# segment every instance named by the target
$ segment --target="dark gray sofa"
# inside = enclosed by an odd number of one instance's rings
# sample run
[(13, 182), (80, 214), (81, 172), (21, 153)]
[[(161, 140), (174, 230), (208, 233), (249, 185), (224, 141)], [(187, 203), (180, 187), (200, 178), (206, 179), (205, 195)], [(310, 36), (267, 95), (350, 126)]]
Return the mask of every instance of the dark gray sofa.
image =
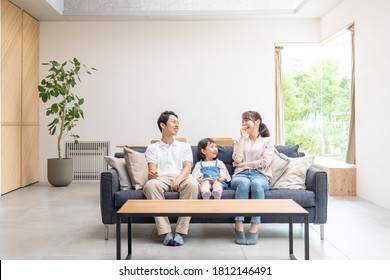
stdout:
[[(309, 212), (309, 223), (320, 224), (321, 239), (324, 240), (324, 225), (327, 219), (327, 204), (328, 194), (327, 173), (310, 166), (306, 176), (306, 190), (286, 189), (270, 189), (265, 195), (265, 199), (292, 199), (295, 201)], [(102, 222), (106, 227), (106, 239), (108, 239), (108, 225), (116, 223), (117, 219), (116, 213), (123, 204), (129, 199), (146, 199), (142, 190), (121, 190), (117, 171), (112, 168), (101, 173), (100, 188), (100, 198)], [(232, 158), (233, 146), (218, 146), (219, 151), (218, 155), (218, 159), (224, 162), (231, 175), (233, 174)], [(216, 218), (208, 217), (193, 217), (190, 223), (234, 223), (234, 217), (220, 217)], [(292, 146), (274, 146), (278, 151), (285, 154), (289, 157), (295, 157), (304, 156), (304, 154), (298, 151), (298, 145)], [(265, 217), (262, 217), (262, 223), (289, 223), (286, 217)], [(132, 218), (132, 223), (154, 223), (153, 217), (141, 217), (139, 218)], [(235, 190), (228, 189), (223, 191), (222, 199), (235, 199)], [(178, 199), (179, 196), (177, 192), (165, 192), (165, 199)], [(196, 146), (192, 146), (194, 164), (199, 161)], [(147, 147), (131, 147), (138, 152), (144, 152)], [(123, 152), (115, 153), (115, 157), (119, 158), (123, 157)], [(304, 223), (297, 218), (292, 221), (295, 223)], [(171, 222), (175, 222), (177, 218), (171, 218)]]

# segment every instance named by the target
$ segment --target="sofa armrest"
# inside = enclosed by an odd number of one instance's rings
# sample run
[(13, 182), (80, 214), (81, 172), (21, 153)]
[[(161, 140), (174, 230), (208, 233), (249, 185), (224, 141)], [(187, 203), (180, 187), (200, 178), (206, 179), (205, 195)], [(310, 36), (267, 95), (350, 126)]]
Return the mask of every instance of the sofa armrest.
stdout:
[(315, 223), (319, 223), (321, 224), (326, 223), (327, 217), (328, 190), (327, 173), (318, 169), (314, 167), (310, 167), (307, 172), (306, 181), (306, 189), (315, 192), (315, 200), (316, 210)]
[(100, 200), (101, 212), (102, 220), (103, 224), (113, 224), (113, 216), (116, 212), (114, 204), (114, 194), (120, 190), (119, 176), (116, 170), (112, 168), (108, 170), (101, 173), (100, 184)]

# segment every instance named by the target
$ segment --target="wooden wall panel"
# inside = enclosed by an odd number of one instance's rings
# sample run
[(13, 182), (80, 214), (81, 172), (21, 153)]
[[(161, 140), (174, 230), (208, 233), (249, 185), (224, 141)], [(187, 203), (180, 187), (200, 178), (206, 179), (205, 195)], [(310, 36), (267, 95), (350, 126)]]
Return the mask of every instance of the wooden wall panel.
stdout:
[(22, 143), (21, 163), (22, 167), (21, 180), (21, 185), (25, 186), (39, 181), (39, 144), (38, 146), (39, 140), (39, 126), (22, 126)]
[(22, 66), (22, 11), (18, 8), (7, 1), (2, 0), (2, 21), (1, 25), (2, 31), (2, 51), (1, 55), (2, 71), (2, 87), (1, 92), (2, 100), (1, 104), (2, 108), (2, 123), (21, 123), (21, 98)]
[(1, 193), (3, 194), (16, 189), (21, 186), (21, 148), (21, 126), (3, 126), (1, 135), (2, 139), (2, 153), (1, 157), (2, 163), (2, 172)]
[(39, 82), (39, 22), (6, 0), (1, 0), (1, 65), (2, 69), (1, 76), (1, 135), (2, 139), (1, 148), (1, 195), (8, 192), (33, 183), (39, 181), (39, 100), (37, 87)]
[(22, 121), (24, 124), (39, 123), (39, 100), (37, 87), (39, 82), (39, 22), (23, 11), (23, 57), (22, 64), (23, 62), (22, 73)]

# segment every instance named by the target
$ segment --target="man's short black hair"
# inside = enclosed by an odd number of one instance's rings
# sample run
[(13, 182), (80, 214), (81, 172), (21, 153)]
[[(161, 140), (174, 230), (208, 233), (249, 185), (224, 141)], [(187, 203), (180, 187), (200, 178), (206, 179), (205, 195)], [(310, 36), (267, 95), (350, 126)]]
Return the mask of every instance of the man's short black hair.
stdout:
[(162, 132), (162, 128), (161, 128), (160, 124), (163, 123), (166, 125), (168, 120), (170, 116), (171, 115), (176, 116), (174, 117), (178, 118), (178, 115), (172, 111), (169, 111), (167, 110), (163, 112), (160, 115), (160, 116), (157, 121), (158, 129), (159, 127), (160, 132)]

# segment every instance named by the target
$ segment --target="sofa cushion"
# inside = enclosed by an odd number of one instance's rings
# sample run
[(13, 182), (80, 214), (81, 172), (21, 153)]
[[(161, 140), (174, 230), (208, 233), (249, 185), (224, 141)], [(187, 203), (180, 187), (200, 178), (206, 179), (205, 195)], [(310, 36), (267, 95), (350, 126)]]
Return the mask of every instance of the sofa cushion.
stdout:
[(132, 186), (136, 189), (142, 189), (144, 185), (148, 179), (148, 167), (146, 159), (144, 153), (138, 152), (128, 147), (124, 147), (124, 156), (128, 173)]
[(265, 198), (268, 199), (292, 199), (301, 206), (304, 207), (314, 207), (315, 205), (315, 193), (311, 191), (306, 190), (284, 189), (272, 189), (272, 190), (265, 192)]
[(230, 175), (232, 176), (234, 172), (233, 161), (232, 157), (233, 151), (233, 146), (218, 146), (218, 154), (217, 156), (219, 160), (223, 161)]
[(143, 190), (136, 190), (132, 189), (130, 190), (125, 190), (119, 191), (114, 194), (114, 203), (115, 207), (119, 207), (123, 206), (126, 201), (130, 199), (146, 199), (146, 198), (143, 193)]
[[(133, 190), (125, 190), (119, 191), (114, 194), (114, 203), (115, 207), (119, 207), (123, 206), (126, 201), (130, 199), (146, 199), (146, 198), (143, 193), (143, 190), (137, 190), (131, 189)], [(222, 199), (234, 199), (235, 197), (235, 191), (230, 189), (226, 190), (223, 190), (222, 197)], [(177, 192), (165, 192), (164, 195), (165, 199), (178, 199), (179, 197), (179, 193)], [(199, 194), (197, 199), (201, 199), (201, 195)]]
[(306, 175), (307, 171), (310, 167), (314, 161), (314, 157), (304, 157), (300, 158), (295, 158), (290, 160), (286, 169), (278, 181), (274, 184), (273, 188), (282, 189), (305, 189)]
[(126, 167), (126, 164), (124, 159), (122, 158), (118, 158), (110, 156), (106, 156), (104, 157), (109, 166), (113, 168), (117, 171), (119, 179), (121, 189), (129, 189), (131, 188), (131, 184)]
[[(228, 190), (223, 190), (222, 197), (220, 198), (225, 199), (235, 199), (235, 190), (227, 189)], [(179, 197), (179, 193), (177, 192), (165, 192), (164, 195), (165, 199), (178, 199)], [(201, 196), (200, 192), (198, 195), (198, 199), (202, 199)], [(213, 199), (212, 196), (211, 199)]]
[(275, 149), (271, 164), (272, 176), (272, 178), (270, 182), (270, 187), (271, 189), (283, 174), (287, 168), (288, 164), (289, 164), (290, 160), (287, 156), (281, 153), (280, 153)]
[(296, 145), (275, 145), (275, 148), (279, 153), (283, 153), (284, 154), (288, 157), (292, 158), (296, 158), (300, 157), (300, 155), (298, 151), (299, 146), (298, 144)]

